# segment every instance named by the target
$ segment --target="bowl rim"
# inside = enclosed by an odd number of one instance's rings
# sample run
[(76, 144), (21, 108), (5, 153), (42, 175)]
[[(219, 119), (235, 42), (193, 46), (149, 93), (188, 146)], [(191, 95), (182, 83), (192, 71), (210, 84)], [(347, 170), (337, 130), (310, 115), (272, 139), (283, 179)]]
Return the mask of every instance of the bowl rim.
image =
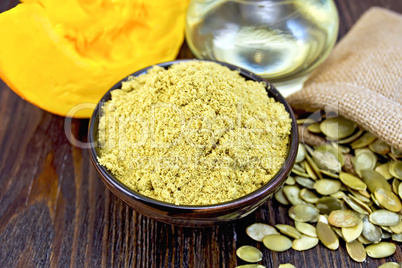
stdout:
[[(298, 149), (298, 135), (296, 119), (292, 109), (286, 100), (271, 83), (259, 76), (243, 68), (224, 62), (200, 59), (181, 59), (155, 64), (139, 70), (123, 78), (106, 92), (98, 102), (94, 110), (90, 119), (88, 133), (88, 143), (91, 144), (89, 151), (91, 159), (96, 169), (104, 179), (107, 179), (108, 183), (119, 191), (123, 192), (127, 196), (143, 203), (160, 208), (165, 208), (171, 211), (178, 211), (182, 213), (207, 210), (210, 212), (215, 212), (231, 210), (240, 207), (244, 205), (251, 204), (256, 197), (262, 198), (279, 190), (279, 187), (286, 178), (293, 166), (295, 161)], [(274, 97), (275, 100), (283, 104), (291, 119), (292, 119), (290, 136), (287, 155), (283, 165), (271, 179), (266, 184), (254, 191), (241, 197), (221, 203), (206, 205), (177, 205), (152, 198), (141, 194), (132, 190), (121, 182), (114, 176), (103, 166), (98, 163), (96, 148), (98, 145), (98, 141), (95, 141), (95, 137), (94, 133), (98, 123), (101, 109), (101, 105), (110, 99), (111, 95), (111, 91), (121, 88), (121, 84), (131, 76), (138, 76), (145, 73), (152, 67), (157, 66), (167, 68), (176, 63), (188, 62), (190, 61), (204, 61), (217, 63), (230, 69), (238, 71), (240, 75), (249, 80), (266, 83), (266, 90), (269, 97)]]

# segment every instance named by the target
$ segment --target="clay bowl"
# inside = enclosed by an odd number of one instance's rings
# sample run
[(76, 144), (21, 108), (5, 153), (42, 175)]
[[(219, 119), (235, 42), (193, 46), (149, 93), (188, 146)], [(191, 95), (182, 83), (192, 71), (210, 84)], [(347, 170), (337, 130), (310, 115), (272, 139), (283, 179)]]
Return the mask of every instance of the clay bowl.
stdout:
[[(178, 206), (170, 203), (159, 201), (140, 194), (130, 189), (113, 176), (106, 168), (100, 165), (97, 159), (99, 152), (99, 148), (97, 144), (97, 136), (100, 111), (103, 103), (109, 100), (111, 96), (110, 92), (121, 87), (121, 83), (126, 80), (126, 78), (120, 81), (105, 94), (100, 101), (94, 111), (89, 124), (88, 139), (90, 143), (95, 145), (90, 148), (90, 157), (100, 177), (109, 190), (131, 207), (143, 215), (156, 220), (170, 224), (187, 227), (204, 227), (239, 219), (251, 213), (261, 206), (281, 188), (292, 168), (296, 157), (298, 146), (298, 135), (296, 122), (294, 114), (284, 97), (268, 82), (262, 78), (246, 70), (230, 64), (218, 62), (220, 64), (226, 66), (232, 70), (238, 70), (242, 76), (249, 80), (267, 83), (267, 94), (283, 104), (290, 115), (292, 120), (290, 139), (286, 161), (282, 167), (272, 179), (262, 187), (255, 191), (245, 196), (228, 202), (211, 205), (202, 205), (192, 206), (182, 205)], [(157, 64), (162, 67), (167, 68), (173, 64), (189, 60), (178, 60)], [(138, 71), (132, 74), (132, 76), (138, 76), (146, 72), (151, 66)]]

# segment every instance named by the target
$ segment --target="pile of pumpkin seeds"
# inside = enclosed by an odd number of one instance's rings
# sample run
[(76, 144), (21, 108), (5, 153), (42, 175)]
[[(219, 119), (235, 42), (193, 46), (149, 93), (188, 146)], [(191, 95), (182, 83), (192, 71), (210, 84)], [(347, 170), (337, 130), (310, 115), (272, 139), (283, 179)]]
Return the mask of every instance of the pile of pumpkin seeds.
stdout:
[[(372, 258), (383, 258), (393, 255), (396, 250), (395, 242), (402, 242), (402, 182), (402, 151), (392, 148), (368, 132), (364, 131), (351, 121), (339, 116), (327, 116), (320, 114), (318, 121), (310, 118), (298, 119), (300, 140), (296, 162), (282, 189), (275, 194), (275, 199), (281, 204), (288, 207), (288, 216), (295, 221), (293, 226), (278, 223), (275, 227), (262, 223), (255, 223), (247, 228), (246, 232), (252, 239), (262, 242), (269, 250), (280, 252), (290, 249), (301, 251), (313, 248), (320, 242), (329, 249), (337, 250), (342, 239), (345, 243), (347, 252), (354, 261), (361, 262), (366, 260), (367, 255)], [(236, 254), (240, 259), (250, 262), (257, 262), (262, 259), (262, 252), (254, 247), (248, 246), (244, 250), (240, 247)], [(387, 263), (380, 267), (400, 267), (398, 263)], [(252, 264), (246, 267), (265, 267), (258, 264)]]

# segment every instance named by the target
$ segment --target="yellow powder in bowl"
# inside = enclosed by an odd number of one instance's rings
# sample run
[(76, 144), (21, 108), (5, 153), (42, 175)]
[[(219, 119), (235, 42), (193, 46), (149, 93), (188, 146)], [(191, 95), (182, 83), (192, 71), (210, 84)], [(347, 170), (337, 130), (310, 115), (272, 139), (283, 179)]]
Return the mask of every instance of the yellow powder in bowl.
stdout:
[(256, 190), (268, 182), (282, 166), (287, 154), (291, 124), (290, 116), (282, 104), (267, 96), (265, 84), (246, 80), (237, 72), (213, 62), (192, 61), (175, 64), (167, 69), (155, 66), (146, 73), (137, 77), (130, 77), (119, 89), (111, 91), (111, 99), (103, 105), (99, 125), (98, 134), (101, 147), (99, 161), (104, 166), (119, 180), (134, 191), (149, 197), (178, 205), (201, 205), (214, 204), (236, 199)]

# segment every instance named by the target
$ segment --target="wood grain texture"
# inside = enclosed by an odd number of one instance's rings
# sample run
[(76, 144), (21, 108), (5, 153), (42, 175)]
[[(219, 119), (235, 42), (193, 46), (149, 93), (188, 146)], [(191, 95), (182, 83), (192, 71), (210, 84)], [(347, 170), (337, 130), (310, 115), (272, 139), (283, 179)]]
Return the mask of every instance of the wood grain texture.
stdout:
[[(265, 222), (273, 225), (279, 223), (291, 223), (284, 208), (274, 201), (270, 201), (255, 213), (239, 221), (205, 229), (178, 228), (146, 218), (127, 206), (107, 190), (98, 177), (89, 160), (88, 152), (71, 145), (64, 132), (64, 118), (47, 113), (23, 100), (13, 93), (4, 83), (0, 82), (0, 267), (184, 267), (232, 267), (244, 263), (235, 256), (236, 248), (246, 244), (258, 246), (264, 254), (263, 265), (276, 268), (281, 263), (292, 263), (299, 267), (376, 267), (387, 261), (402, 261), (401, 248), (398, 244), (396, 255), (388, 258), (379, 260), (368, 259), (364, 264), (355, 263), (348, 257), (343, 243), (338, 251), (331, 251), (320, 245), (313, 249), (305, 252), (289, 251), (282, 253), (269, 252), (261, 243), (253, 242), (245, 233), (245, 227), (254, 222)], [(382, 6), (402, 13), (402, 0), (335, 0), (340, 16), (340, 38), (344, 35), (363, 12), (373, 5)], [(73, 120), (71, 129), (74, 136), (81, 141), (86, 141), (88, 120)], [(1, 0), (0, 5), (0, 13), (16, 5), (17, 1)], [(187, 46), (183, 45), (179, 58), (193, 58)]]

